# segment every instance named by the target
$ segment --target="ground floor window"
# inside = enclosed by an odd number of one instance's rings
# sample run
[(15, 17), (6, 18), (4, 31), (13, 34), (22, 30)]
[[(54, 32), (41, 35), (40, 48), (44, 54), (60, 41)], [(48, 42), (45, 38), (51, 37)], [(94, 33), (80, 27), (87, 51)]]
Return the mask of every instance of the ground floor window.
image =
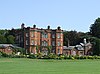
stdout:
[(58, 54), (60, 54), (60, 49), (58, 49)]

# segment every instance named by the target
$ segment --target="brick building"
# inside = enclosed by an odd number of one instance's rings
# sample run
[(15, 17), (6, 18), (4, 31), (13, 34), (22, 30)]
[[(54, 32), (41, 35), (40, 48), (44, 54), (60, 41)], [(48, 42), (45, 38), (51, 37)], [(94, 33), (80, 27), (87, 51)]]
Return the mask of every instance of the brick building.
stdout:
[(57, 29), (50, 29), (50, 26), (47, 27), (47, 29), (42, 29), (41, 27), (41, 29), (36, 27), (36, 25), (33, 25), (33, 27), (25, 27), (24, 24), (22, 24), (20, 29), (12, 29), (13, 32), (15, 36), (15, 40), (17, 45), (26, 49), (26, 53), (37, 54), (35, 53), (40, 52), (46, 55), (47, 55), (48, 51), (48, 48), (52, 49), (49, 51), (52, 53), (58, 54), (62, 54), (63, 48), (63, 29), (62, 31), (60, 27), (57, 27)]

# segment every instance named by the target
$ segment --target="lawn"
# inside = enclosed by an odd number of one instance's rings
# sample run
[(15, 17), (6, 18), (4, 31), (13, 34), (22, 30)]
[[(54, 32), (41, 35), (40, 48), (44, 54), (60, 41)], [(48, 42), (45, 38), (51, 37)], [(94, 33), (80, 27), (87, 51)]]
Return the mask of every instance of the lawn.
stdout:
[(100, 60), (42, 60), (22, 58), (1, 58), (0, 61), (0, 74), (100, 74)]

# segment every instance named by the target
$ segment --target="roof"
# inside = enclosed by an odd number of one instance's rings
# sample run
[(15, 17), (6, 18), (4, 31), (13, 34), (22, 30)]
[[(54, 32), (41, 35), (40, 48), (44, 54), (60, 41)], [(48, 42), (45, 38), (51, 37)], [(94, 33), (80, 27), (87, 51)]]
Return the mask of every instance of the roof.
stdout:
[(66, 49), (71, 50), (75, 48), (75, 46), (70, 46), (66, 47), (68, 46), (63, 46), (63, 50), (64, 49), (68, 50)]
[(11, 44), (0, 44), (0, 47), (4, 48), (9, 47), (18, 48), (22, 48)]
[(76, 45), (77, 50), (84, 50), (84, 46), (83, 48), (82, 45)]
[(9, 46), (14, 46), (11, 44), (0, 44), (0, 46), (8, 47)]

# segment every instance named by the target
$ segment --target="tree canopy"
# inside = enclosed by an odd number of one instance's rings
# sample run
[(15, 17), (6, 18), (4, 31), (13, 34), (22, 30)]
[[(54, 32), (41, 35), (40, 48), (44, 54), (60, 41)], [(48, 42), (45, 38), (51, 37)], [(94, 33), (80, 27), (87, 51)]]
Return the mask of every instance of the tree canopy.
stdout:
[(15, 37), (11, 34), (10, 35), (10, 30), (5, 30), (7, 29), (3, 30), (0, 30), (0, 44), (14, 44), (16, 42), (14, 41)]
[(91, 35), (95, 37), (100, 38), (100, 18), (97, 18), (94, 23), (94, 24), (91, 25), (90, 30)]

